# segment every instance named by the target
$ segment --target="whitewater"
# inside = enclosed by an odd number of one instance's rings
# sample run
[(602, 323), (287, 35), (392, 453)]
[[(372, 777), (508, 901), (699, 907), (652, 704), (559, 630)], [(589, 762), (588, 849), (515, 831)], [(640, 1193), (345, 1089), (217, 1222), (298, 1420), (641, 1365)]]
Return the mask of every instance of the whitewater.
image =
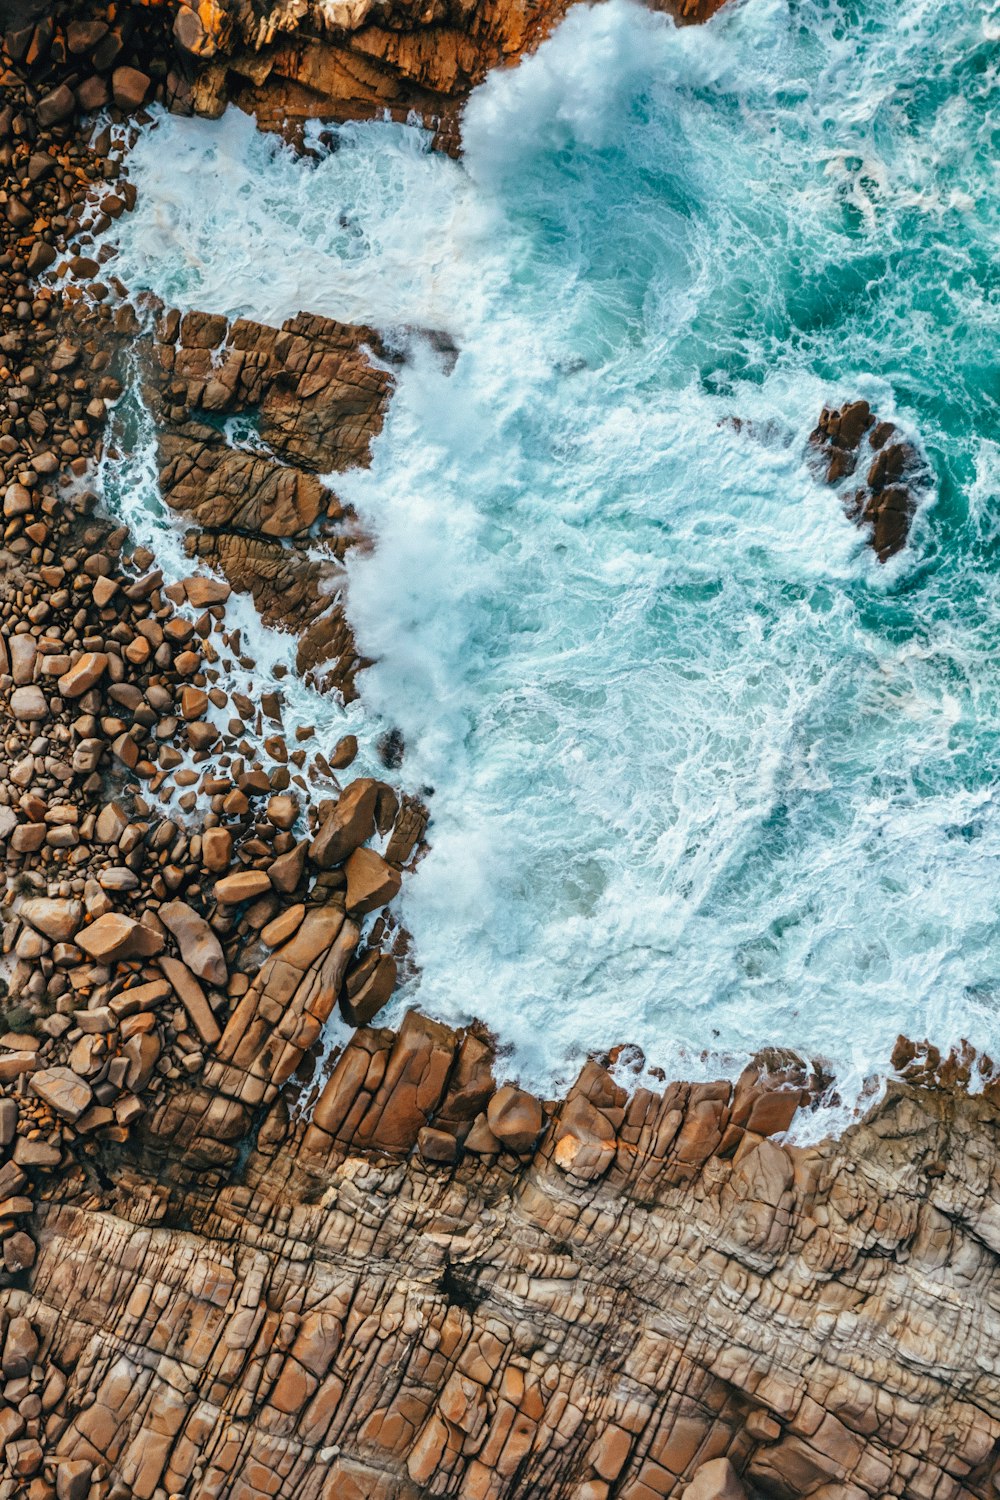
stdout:
[[(409, 348), (370, 468), (333, 480), (378, 542), (349, 563), (348, 608), (362, 651), (378, 661), (361, 679), (364, 722), (404, 733), (403, 785), (427, 792), (432, 846), (397, 902), (417, 967), (387, 1016), (411, 1004), (452, 1023), (480, 1017), (498, 1033), (507, 1072), (546, 1094), (566, 1084), (588, 1051), (633, 1042), (670, 1077), (734, 1076), (761, 1045), (791, 1046), (834, 1071), (846, 1114), (884, 1076), (897, 1034), (1000, 1050), (1000, 679), (998, 345), (1000, 7), (941, 0), (743, 0), (699, 29), (611, 0), (574, 10), (534, 57), (487, 80), (467, 105), (462, 162), (435, 155), (421, 129), (378, 123), (309, 129), (309, 155), (298, 156), (233, 110), (217, 123), (156, 116), (128, 155), (139, 206), (106, 233), (129, 292), (150, 289), (171, 305), (279, 322), (301, 310), (377, 325)], [(808, 463), (807, 438), (824, 404), (862, 397), (919, 443), (935, 479), (902, 554), (883, 567)], [(460, 352), (445, 361), (418, 329), (448, 332)]]

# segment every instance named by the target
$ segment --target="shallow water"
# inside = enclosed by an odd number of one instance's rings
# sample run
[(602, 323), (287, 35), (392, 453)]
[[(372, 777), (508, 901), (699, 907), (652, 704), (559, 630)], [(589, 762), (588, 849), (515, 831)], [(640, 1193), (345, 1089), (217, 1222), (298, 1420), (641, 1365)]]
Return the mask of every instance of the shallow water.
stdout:
[[(142, 135), (129, 161), (140, 207), (116, 226), (121, 280), (179, 305), (279, 321), (301, 309), (392, 327), (446, 328), (462, 350), (453, 371), (416, 340), (369, 469), (336, 482), (379, 537), (376, 552), (351, 563), (350, 609), (363, 649), (380, 660), (363, 681), (364, 712), (404, 730), (407, 784), (433, 786), (433, 848), (399, 901), (421, 970), (401, 997), (453, 1022), (481, 1015), (511, 1048), (510, 1071), (546, 1091), (565, 1081), (587, 1049), (632, 1041), (675, 1077), (735, 1072), (761, 1044), (793, 1045), (835, 1069), (847, 1105), (886, 1063), (897, 1033), (1000, 1047), (1000, 840), (998, 704), (998, 204), (1000, 8), (937, 0), (747, 0), (695, 30), (611, 0), (575, 11), (536, 56), (488, 81), (467, 107), (463, 164), (432, 156), (420, 131), (375, 123), (326, 133), (318, 161), (297, 159), (233, 111), (219, 124), (161, 118)], [(920, 440), (936, 479), (904, 553), (883, 568), (805, 461), (805, 440), (824, 403), (861, 396)]]

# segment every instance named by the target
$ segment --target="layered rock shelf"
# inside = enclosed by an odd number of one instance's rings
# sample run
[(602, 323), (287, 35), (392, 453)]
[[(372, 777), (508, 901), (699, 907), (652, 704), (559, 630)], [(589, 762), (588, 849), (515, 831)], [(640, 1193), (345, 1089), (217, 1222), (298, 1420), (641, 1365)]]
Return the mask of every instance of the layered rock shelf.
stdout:
[[(120, 119), (152, 101), (214, 113), (227, 97), (259, 104), (272, 123), (415, 108), (454, 145), (455, 112), (473, 82), (541, 37), (562, 8), (232, 7), (205, 4), (20, 12), (5, 34), (0, 133), (6, 180), (0, 225), (0, 460), (4, 525), (0, 567), (0, 826), (5, 862), (0, 1080), (0, 1500), (164, 1500), (173, 1496), (345, 1500), (628, 1500), (819, 1496), (992, 1497), (1000, 1487), (998, 1092), (988, 1060), (900, 1043), (897, 1081), (863, 1123), (816, 1148), (787, 1144), (789, 1128), (830, 1086), (789, 1053), (762, 1054), (738, 1081), (624, 1090), (625, 1052), (588, 1062), (564, 1100), (541, 1100), (504, 1079), (492, 1038), (475, 1025), (459, 1033), (411, 1010), (395, 1031), (378, 1025), (407, 953), (389, 908), (426, 840), (426, 809), (379, 778), (352, 774), (356, 743), (283, 732), (280, 693), (244, 696), (225, 686), (232, 662), (255, 668), (228, 610), (234, 588), (299, 635), (298, 671), (349, 698), (361, 664), (337, 595), (339, 569), (358, 526), (322, 478), (365, 461), (393, 390), (374, 331), (301, 316), (279, 328), (129, 304), (82, 231), (130, 210), (135, 194), (79, 117), (109, 103)], [(166, 584), (155, 557), (101, 513), (91, 479), (128, 344), (156, 427), (163, 495), (187, 526), (192, 575)], [(884, 559), (901, 545), (911, 511), (916, 455), (861, 404), (825, 413), (813, 442), (836, 485), (871, 451), (855, 507)], [(220, 437), (219, 418), (252, 417), (262, 447), (239, 451)], [(353, 1030), (329, 1051), (335, 1016)]]

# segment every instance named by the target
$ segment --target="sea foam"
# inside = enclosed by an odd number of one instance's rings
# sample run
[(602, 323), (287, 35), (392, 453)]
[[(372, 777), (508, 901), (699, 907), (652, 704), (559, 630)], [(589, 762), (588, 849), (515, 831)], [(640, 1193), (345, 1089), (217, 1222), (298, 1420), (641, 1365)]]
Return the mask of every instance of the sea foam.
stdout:
[[(378, 538), (375, 551), (350, 563), (349, 609), (363, 650), (379, 660), (363, 679), (363, 712), (404, 732), (404, 783), (429, 790), (432, 847), (398, 902), (419, 969), (397, 1000), (455, 1022), (479, 1015), (498, 1032), (509, 1073), (546, 1092), (566, 1083), (588, 1050), (632, 1041), (672, 1077), (734, 1075), (762, 1044), (793, 1046), (835, 1071), (846, 1115), (885, 1068), (897, 1033), (1000, 1047), (1000, 813), (998, 809), (997, 352), (995, 145), (987, 123), (1000, 98), (986, 12), (949, 0), (931, 8), (915, 0), (746, 0), (695, 29), (611, 0), (575, 10), (535, 56), (490, 78), (467, 106), (463, 163), (432, 155), (421, 131), (383, 123), (312, 132), (313, 159), (301, 159), (232, 110), (216, 124), (158, 116), (130, 153), (139, 207), (110, 231), (119, 246), (116, 275), (175, 304), (278, 322), (303, 308), (392, 330), (445, 329), (461, 349), (453, 368), (415, 335), (369, 469), (336, 480)], [(824, 403), (862, 396), (920, 441), (937, 479), (902, 555), (883, 568), (808, 465), (806, 439)]]

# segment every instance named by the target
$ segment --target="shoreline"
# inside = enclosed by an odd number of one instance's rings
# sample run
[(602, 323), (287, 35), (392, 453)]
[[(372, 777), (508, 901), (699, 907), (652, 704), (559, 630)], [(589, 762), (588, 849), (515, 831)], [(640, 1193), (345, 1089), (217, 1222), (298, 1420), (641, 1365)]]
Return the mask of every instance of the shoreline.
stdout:
[[(495, 1079), (493, 1042), (478, 1025), (457, 1031), (411, 1010), (395, 1033), (377, 1027), (402, 952), (358, 945), (365, 915), (381, 912), (419, 850), (427, 817), (379, 778), (344, 778), (309, 832), (311, 737), (290, 748), (275, 730), (270, 774), (254, 763), (246, 724), (271, 718), (219, 686), (226, 653), (239, 658), (225, 610), (229, 587), (203, 576), (165, 585), (148, 550), (129, 551), (126, 528), (94, 520), (83, 482), (116, 388), (108, 344), (136, 334), (129, 308), (25, 286), (73, 240), (66, 194), (113, 174), (76, 138), (71, 105), (17, 156), (29, 218), (7, 229), (6, 388), (2, 683), (11, 772), (0, 817), (16, 873), (4, 942), (17, 963), (0, 1055), (2, 1363), (24, 1406), (2, 1408), (9, 1494), (106, 1500), (235, 1494), (409, 1500), (425, 1494), (588, 1499), (818, 1494), (990, 1495), (1000, 1468), (1000, 1392), (989, 1373), (997, 1263), (992, 1148), (1000, 1115), (1000, 1083), (969, 1094), (976, 1059), (901, 1042), (898, 1079), (844, 1135), (807, 1147), (784, 1143), (793, 1116), (812, 1096), (807, 1066), (775, 1050), (738, 1080), (626, 1092), (593, 1060), (562, 1099), (548, 1102)], [(197, 452), (222, 497), (256, 492), (260, 516), (276, 514), (269, 476), (225, 478), (227, 458), (189, 424), (214, 379), (216, 411), (273, 400), (273, 428), (297, 445), (306, 402), (315, 425), (286, 514), (292, 539), (333, 502), (309, 482), (342, 432), (342, 410), (296, 393), (294, 381), (364, 385), (358, 331), (314, 317), (283, 331), (170, 312), (148, 355), (168, 423), (180, 433), (174, 474)], [(360, 1025), (324, 1077), (310, 1053), (338, 1003)], [(357, 650), (317, 615), (321, 653), (348, 690)], [(62, 84), (32, 102), (7, 76), (20, 116), (44, 121)], [(307, 1118), (288, 1117), (290, 1080), (320, 1090)], [(350, 748), (326, 747), (324, 780), (348, 769)], [(156, 805), (173, 776), (186, 820)], [(388, 386), (377, 383), (364, 422), (381, 421)], [(83, 251), (77, 275), (92, 284), (101, 269)], [(209, 703), (241, 724), (220, 734)], [(922, 1343), (935, 1338), (937, 1374)]]

